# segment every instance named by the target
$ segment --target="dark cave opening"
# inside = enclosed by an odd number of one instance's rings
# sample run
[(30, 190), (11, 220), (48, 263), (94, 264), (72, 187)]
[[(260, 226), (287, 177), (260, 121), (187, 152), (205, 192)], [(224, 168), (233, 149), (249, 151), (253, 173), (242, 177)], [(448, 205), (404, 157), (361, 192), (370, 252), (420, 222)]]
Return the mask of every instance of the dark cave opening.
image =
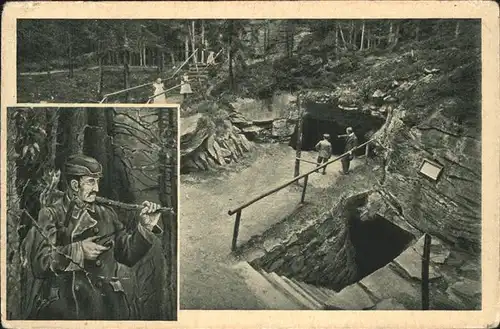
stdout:
[(357, 216), (350, 219), (350, 237), (356, 253), (356, 261), (358, 277), (357, 281), (389, 263), (406, 249), (414, 239), (413, 235), (379, 215), (364, 221)]
[[(352, 127), (354, 132), (358, 138), (359, 144), (363, 143), (375, 132), (380, 129), (384, 122), (382, 118), (373, 116), (367, 113), (359, 111), (345, 111), (331, 104), (308, 103), (304, 105), (306, 110), (303, 119), (302, 150), (309, 151), (314, 150), (316, 143), (322, 139), (322, 135), (326, 133), (330, 135), (330, 141), (332, 145), (332, 153), (338, 155), (344, 153), (345, 145), (345, 139), (336, 137), (346, 133), (346, 127)], [(297, 127), (296, 127), (289, 144), (292, 148), (296, 149), (297, 143)], [(354, 153), (357, 155), (364, 154), (364, 147)]]

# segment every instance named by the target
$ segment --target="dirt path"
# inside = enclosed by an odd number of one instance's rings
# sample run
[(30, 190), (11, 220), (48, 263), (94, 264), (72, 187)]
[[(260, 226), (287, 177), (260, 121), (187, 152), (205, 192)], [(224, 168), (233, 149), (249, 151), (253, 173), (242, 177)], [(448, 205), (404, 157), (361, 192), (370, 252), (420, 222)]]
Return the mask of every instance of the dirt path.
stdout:
[[(257, 147), (255, 159), (250, 166), (235, 172), (227, 172), (221, 175), (202, 178), (192, 175), (181, 177), (180, 200), (180, 304), (182, 309), (258, 309), (263, 307), (246, 286), (241, 278), (228, 268), (237, 261), (230, 253), (230, 249), (234, 222), (234, 216), (228, 216), (227, 211), (280, 184), (292, 178), (294, 165), (295, 151), (286, 145), (278, 144), (266, 144)], [(302, 188), (292, 185), (254, 204), (243, 211), (238, 244), (246, 241), (252, 236), (261, 233), (293, 212), (299, 201)], [(340, 163), (336, 163), (327, 169), (327, 175), (315, 174), (310, 177), (311, 191), (316, 187), (325, 187), (333, 183), (339, 175)], [(303, 159), (314, 160), (315, 153), (304, 152)], [(305, 172), (312, 169), (313, 165), (304, 163), (300, 172)], [(315, 200), (312, 192), (305, 198)], [(354, 160), (354, 167), (360, 160)]]

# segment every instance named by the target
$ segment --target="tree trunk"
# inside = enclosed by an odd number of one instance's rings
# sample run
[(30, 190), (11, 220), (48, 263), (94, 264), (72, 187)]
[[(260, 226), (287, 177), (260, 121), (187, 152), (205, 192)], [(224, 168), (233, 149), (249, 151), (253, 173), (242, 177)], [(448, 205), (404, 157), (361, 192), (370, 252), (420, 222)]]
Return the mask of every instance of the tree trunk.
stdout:
[(353, 45), (352, 44), (354, 43), (353, 40), (355, 37), (355, 27), (354, 20), (351, 20), (350, 24), (349, 35), (349, 44)]
[(339, 26), (337, 21), (335, 24), (335, 55), (338, 60), (339, 57)]
[(67, 32), (68, 52), (68, 76), (69, 78), (73, 78), (74, 74), (73, 61), (73, 52), (72, 39), (71, 32), (69, 31)]
[(415, 41), (417, 41), (418, 43), (419, 39), (420, 25), (419, 21), (416, 22), (415, 33)]
[(390, 25), (389, 32), (387, 40), (388, 40), (388, 46), (392, 44), (393, 38), (393, 23), (391, 20)]
[(229, 31), (230, 35), (228, 44), (229, 74), (229, 85), (231, 90), (234, 90), (235, 87), (234, 82), (233, 61), (233, 21), (229, 21)]
[(75, 109), (71, 108), (59, 108), (58, 133), (57, 144), (65, 146), (57, 148), (56, 161), (56, 168), (62, 168), (68, 156), (75, 154), (79, 154), (83, 153), (83, 148), (87, 118), (86, 109), (80, 108)]
[(266, 25), (264, 27), (263, 44), (263, 52), (264, 58), (266, 58), (267, 52), (268, 29), (267, 22)]
[(287, 22), (285, 29), (285, 55), (286, 57), (290, 57), (290, 53), (289, 48), (290, 48), (289, 41), (289, 35), (290, 31), (289, 30), (288, 24)]
[[(126, 32), (125, 32), (124, 36), (123, 53), (123, 64), (124, 84), (124, 89), (125, 89), (129, 88), (130, 84), (130, 79), (129, 60), (130, 56), (129, 55), (129, 47), (128, 40)], [(128, 102), (129, 100), (129, 94), (127, 91), (125, 94), (125, 101)]]
[[(159, 153), (159, 195), (161, 206), (171, 207), (177, 212), (177, 154), (176, 139), (177, 135), (175, 110), (158, 109), (158, 126), (162, 142)], [(169, 319), (176, 320), (177, 298), (177, 289), (176, 285), (177, 279), (177, 216), (168, 213), (162, 214), (162, 221), (164, 229), (164, 233), (162, 241), (163, 252), (167, 266), (166, 265), (164, 296), (163, 300), (167, 307), (167, 314)]]
[(102, 52), (102, 43), (103, 42), (99, 41), (98, 48), (98, 54), (99, 78), (97, 94), (98, 94), (98, 97), (99, 101), (102, 97), (103, 91), (103, 61), (104, 55), (100, 52)]
[[(187, 61), (189, 57), (189, 38), (187, 34), (185, 37), (185, 61)], [(188, 29), (189, 31), (189, 27), (188, 25)]]
[(158, 48), (157, 49), (157, 58), (156, 56), (157, 64), (157, 71), (159, 75), (162, 71), (163, 73), (163, 51)]
[(201, 22), (201, 42), (202, 46), (201, 59), (201, 63), (205, 63), (205, 27), (205, 22), (203, 19)]
[(143, 52), (142, 43), (140, 43), (139, 48), (139, 66), (143, 67), (144, 65), (143, 56)]
[(59, 108), (46, 108), (46, 119), (47, 123), (46, 127), (47, 135), (47, 152), (48, 166), (53, 169), (57, 168), (56, 167), (57, 138), (58, 124), (59, 117), (58, 114)]
[(111, 116), (111, 121), (113, 108), (87, 108), (88, 116), (87, 120), (88, 126), (85, 136), (84, 143), (84, 154), (85, 154), (94, 158), (102, 165), (103, 175), (100, 181), (100, 195), (115, 200), (119, 200), (116, 189), (116, 183), (113, 179), (113, 150), (110, 143), (111, 143), (110, 136), (108, 136), (108, 120)]
[(176, 66), (176, 62), (174, 53), (172, 52), (170, 52), (170, 55), (172, 67), (175, 66)]
[(397, 45), (397, 44), (399, 40), (399, 36), (400, 24), (397, 24), (396, 27), (396, 29), (394, 37), (393, 44), (394, 46)]
[(344, 49), (348, 48), (347, 47), (347, 44), (345, 39), (344, 36), (342, 28), (339, 25), (339, 29), (342, 41), (343, 41)]
[(298, 113), (299, 113), (297, 125), (297, 134), (296, 155), (296, 159), (295, 164), (294, 177), (296, 177), (300, 175), (300, 160), (296, 160), (301, 158), (302, 137), (303, 129), (303, 115), (301, 107), (300, 99), (300, 95), (298, 95), (297, 98)]
[[(194, 53), (196, 49), (195, 32), (195, 23), (194, 19), (191, 23), (191, 31), (190, 29), (191, 43), (192, 53)], [(194, 64), (198, 63), (197, 62), (197, 55), (193, 55), (192, 59)]]
[(15, 145), (18, 135), (15, 117), (14, 119), (15, 110), (11, 109), (7, 112), (8, 128), (7, 141), (7, 181), (7, 226), (7, 256), (6, 260), (7, 286), (7, 298), (6, 302), (7, 308), (7, 319), (21, 319), (21, 305), (22, 299), (29, 294), (21, 283), (21, 278), (22, 272), (19, 251), (19, 242), (18, 228), (21, 216), (20, 205), (20, 201), (16, 187), (17, 173)]
[(365, 26), (365, 21), (363, 21), (362, 26), (361, 36), (360, 47), (359, 49), (360, 51), (363, 50), (364, 44)]
[(457, 21), (455, 27), (455, 39), (458, 39), (460, 34), (460, 21)]

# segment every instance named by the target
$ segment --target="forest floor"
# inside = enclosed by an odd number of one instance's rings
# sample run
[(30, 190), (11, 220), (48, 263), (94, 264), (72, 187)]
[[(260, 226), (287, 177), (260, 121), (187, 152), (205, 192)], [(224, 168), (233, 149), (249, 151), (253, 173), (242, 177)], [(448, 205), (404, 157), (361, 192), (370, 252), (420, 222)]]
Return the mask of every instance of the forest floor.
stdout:
[[(21, 103), (30, 103), (45, 102), (54, 103), (58, 102), (65, 103), (96, 103), (100, 101), (97, 91), (99, 82), (99, 70), (94, 67), (88, 68), (78, 68), (74, 70), (74, 77), (70, 79), (67, 74), (68, 70), (55, 70), (48, 74), (45, 72), (28, 72), (20, 73), (17, 78), (17, 101)], [(165, 79), (173, 73), (172, 71), (165, 72), (158, 74), (155, 68), (130, 67), (130, 86), (135, 86), (155, 81), (159, 77)], [(103, 80), (103, 94), (114, 92), (123, 89), (123, 75), (122, 68), (118, 66), (110, 66), (104, 68)], [(146, 103), (142, 101), (153, 94), (153, 87), (145, 87), (129, 92), (130, 103)], [(121, 103), (125, 102), (123, 94), (111, 97), (108, 101), (110, 103), (120, 102)], [(175, 103), (169, 99), (168, 95), (175, 95), (179, 93), (179, 88), (168, 93), (167, 98), (168, 103)], [(165, 84), (167, 88), (173, 83), (178, 83), (178, 78)]]
[[(229, 268), (239, 260), (230, 253), (234, 221), (234, 216), (228, 216), (227, 211), (255, 197), (269, 189), (293, 178), (295, 158), (295, 150), (284, 144), (258, 144), (252, 154), (239, 163), (216, 172), (181, 175), (180, 202), (180, 273), (180, 308), (185, 309), (261, 309), (265, 308), (243, 282), (245, 281)], [(238, 245), (247, 242), (252, 236), (261, 234), (274, 224), (279, 222), (294, 212), (299, 204), (302, 188), (297, 185), (291, 185), (263, 199), (243, 210), (238, 241)], [(341, 163), (337, 162), (327, 167), (327, 174), (311, 174), (305, 201), (313, 203), (326, 187), (332, 186), (340, 175)], [(302, 158), (313, 162), (317, 152), (302, 152)], [(301, 163), (301, 174), (315, 167), (311, 164)], [(352, 164), (353, 169), (364, 162), (360, 159), (355, 159)]]

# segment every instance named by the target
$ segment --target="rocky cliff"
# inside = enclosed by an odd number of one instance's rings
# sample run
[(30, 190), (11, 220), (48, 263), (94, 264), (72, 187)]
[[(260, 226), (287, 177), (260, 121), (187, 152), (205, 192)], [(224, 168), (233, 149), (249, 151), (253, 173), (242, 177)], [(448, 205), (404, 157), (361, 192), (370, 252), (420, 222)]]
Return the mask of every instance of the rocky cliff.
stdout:
[[(384, 164), (384, 175), (380, 189), (389, 196), (392, 203), (409, 223), (424, 232), (431, 233), (456, 246), (476, 253), (480, 251), (481, 233), (481, 170), (480, 97), (480, 86), (477, 74), (480, 70), (479, 58), (475, 57), (448, 72), (429, 74), (411, 81), (411, 86), (402, 100), (388, 117), (386, 123), (376, 135), (380, 149), (379, 155)], [(440, 177), (435, 181), (426, 177), (419, 173), (420, 167), (425, 158), (443, 166)]]

